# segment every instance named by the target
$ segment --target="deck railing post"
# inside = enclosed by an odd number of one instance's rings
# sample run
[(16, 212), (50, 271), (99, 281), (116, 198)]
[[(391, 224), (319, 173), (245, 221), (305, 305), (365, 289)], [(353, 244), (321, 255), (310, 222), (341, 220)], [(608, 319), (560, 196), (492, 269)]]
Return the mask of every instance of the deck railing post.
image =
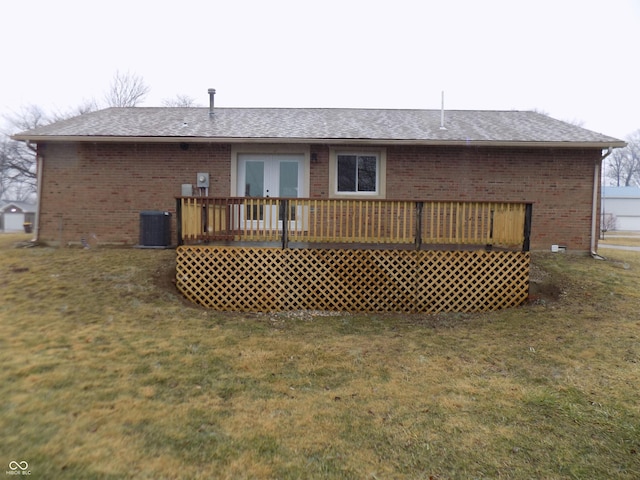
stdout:
[(201, 203), (200, 207), (201, 209), (201, 222), (202, 230), (199, 234), (200, 238), (206, 238), (206, 236), (208, 231), (207, 220), (207, 203), (205, 198), (204, 197), (200, 197)]
[(280, 199), (280, 218), (282, 222), (282, 248), (284, 249), (288, 248), (288, 235), (289, 213), (289, 202), (285, 199)]
[(415, 212), (416, 217), (415, 222), (415, 246), (416, 250), (420, 250), (422, 242), (422, 222), (423, 214), (424, 202), (418, 200), (415, 205), (416, 205)]
[(182, 198), (176, 198), (176, 225), (177, 243), (179, 247), (184, 244), (182, 233)]
[(530, 250), (530, 239), (532, 216), (532, 210), (533, 204), (529, 203), (525, 205), (524, 231), (524, 238), (522, 250), (526, 252)]
[(494, 241), (494, 217), (495, 211), (493, 208), (490, 210), (489, 227), (489, 241), (487, 245), (487, 246), (492, 245), (493, 245)]

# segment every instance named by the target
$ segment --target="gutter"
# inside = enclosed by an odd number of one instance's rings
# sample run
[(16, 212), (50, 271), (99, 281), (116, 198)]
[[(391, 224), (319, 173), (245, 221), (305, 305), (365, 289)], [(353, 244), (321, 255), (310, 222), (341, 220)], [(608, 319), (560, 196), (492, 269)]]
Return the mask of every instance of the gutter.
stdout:
[(18, 134), (10, 137), (14, 140), (36, 143), (64, 143), (83, 142), (96, 143), (100, 142), (123, 143), (219, 143), (242, 144), (298, 144), (373, 145), (450, 146), (485, 147), (526, 147), (549, 148), (596, 148), (601, 149), (610, 147), (617, 148), (626, 146), (626, 142), (595, 142), (545, 141), (469, 140), (408, 139), (390, 138), (386, 139), (321, 137), (213, 137), (191, 136), (135, 136), (45, 135), (39, 135)]
[(606, 153), (602, 156), (600, 160), (594, 163), (594, 182), (593, 186), (592, 209), (591, 241), (590, 252), (591, 256), (595, 259), (602, 260), (605, 259), (597, 253), (596, 248), (597, 223), (598, 219), (597, 213), (598, 201), (598, 191), (600, 180), (600, 173), (602, 162), (611, 154), (613, 150), (612, 146), (609, 146)]

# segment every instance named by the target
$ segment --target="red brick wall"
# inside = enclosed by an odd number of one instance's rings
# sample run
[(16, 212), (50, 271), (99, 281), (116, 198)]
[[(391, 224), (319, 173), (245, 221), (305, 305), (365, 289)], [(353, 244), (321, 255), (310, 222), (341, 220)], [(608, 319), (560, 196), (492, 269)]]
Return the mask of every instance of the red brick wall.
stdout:
[(566, 245), (570, 250), (581, 250), (588, 251), (590, 246), (594, 165), (601, 157), (600, 150), (531, 148), (509, 149), (465, 147), (451, 148), (430, 147), (426, 148), (393, 148), (387, 150), (387, 193), (392, 192), (400, 198), (415, 197), (428, 200), (512, 201), (533, 203), (531, 246), (532, 250), (549, 250), (552, 244)]
[[(41, 241), (69, 243), (95, 235), (100, 242), (110, 243), (137, 244), (139, 239), (139, 215), (142, 210), (163, 210), (175, 214), (175, 197), (180, 195), (182, 183), (195, 183), (196, 172), (210, 172), (211, 196), (228, 196), (230, 192), (231, 147), (227, 144), (190, 144), (188, 150), (182, 150), (179, 144), (49, 144), (40, 148), (44, 161), (39, 235)], [(552, 244), (566, 245), (571, 250), (588, 251), (590, 244), (591, 210), (594, 164), (600, 157), (600, 150), (467, 147), (409, 147), (389, 146), (387, 150), (387, 198), (430, 200), (511, 201), (534, 203), (531, 246), (535, 250), (548, 250)], [(317, 154), (317, 162), (310, 165), (310, 197), (328, 197), (329, 151), (327, 146), (311, 145), (311, 152)], [(175, 243), (175, 218), (172, 229)]]
[[(190, 144), (188, 150), (182, 150), (179, 144), (49, 144), (40, 150), (44, 158), (42, 182), (39, 239), (47, 242), (78, 243), (82, 239), (95, 235), (99, 242), (136, 245), (139, 241), (139, 226), (140, 212), (146, 210), (170, 211), (175, 217), (175, 196), (181, 196), (181, 184), (195, 184), (197, 172), (210, 172), (210, 195), (228, 196), (230, 192), (230, 146), (215, 144)], [(175, 242), (175, 219), (172, 219), (172, 234)]]

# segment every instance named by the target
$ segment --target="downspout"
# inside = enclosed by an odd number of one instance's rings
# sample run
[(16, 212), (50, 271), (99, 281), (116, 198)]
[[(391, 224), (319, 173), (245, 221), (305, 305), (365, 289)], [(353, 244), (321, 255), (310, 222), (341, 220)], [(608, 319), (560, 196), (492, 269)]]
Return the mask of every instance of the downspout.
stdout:
[(594, 163), (594, 182), (593, 186), (592, 209), (591, 241), (590, 251), (592, 258), (601, 260), (605, 258), (601, 256), (596, 252), (596, 244), (597, 226), (598, 218), (597, 214), (598, 200), (598, 191), (600, 180), (600, 170), (602, 163), (612, 152), (612, 147), (608, 147), (607, 152), (603, 155), (599, 161)]
[(37, 199), (34, 230), (34, 237), (33, 241), (38, 242), (39, 240), (40, 219), (40, 215), (42, 200), (42, 183), (43, 169), (44, 159), (43, 155), (38, 153), (36, 156), (36, 162), (37, 194)]

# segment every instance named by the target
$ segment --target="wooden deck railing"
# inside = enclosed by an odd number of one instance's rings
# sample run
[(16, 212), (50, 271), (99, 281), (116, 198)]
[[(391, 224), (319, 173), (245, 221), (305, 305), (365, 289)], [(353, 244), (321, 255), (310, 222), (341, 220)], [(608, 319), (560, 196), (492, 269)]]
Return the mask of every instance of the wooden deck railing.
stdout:
[(451, 202), (392, 200), (357, 200), (293, 198), (289, 199), (242, 197), (215, 198), (209, 197), (177, 197), (178, 240), (180, 244), (203, 243), (219, 241), (242, 242), (280, 242), (284, 248), (291, 242), (316, 243), (395, 244), (414, 245), (418, 248), (427, 245), (487, 245), (528, 250), (532, 205), (525, 203), (495, 202)]

